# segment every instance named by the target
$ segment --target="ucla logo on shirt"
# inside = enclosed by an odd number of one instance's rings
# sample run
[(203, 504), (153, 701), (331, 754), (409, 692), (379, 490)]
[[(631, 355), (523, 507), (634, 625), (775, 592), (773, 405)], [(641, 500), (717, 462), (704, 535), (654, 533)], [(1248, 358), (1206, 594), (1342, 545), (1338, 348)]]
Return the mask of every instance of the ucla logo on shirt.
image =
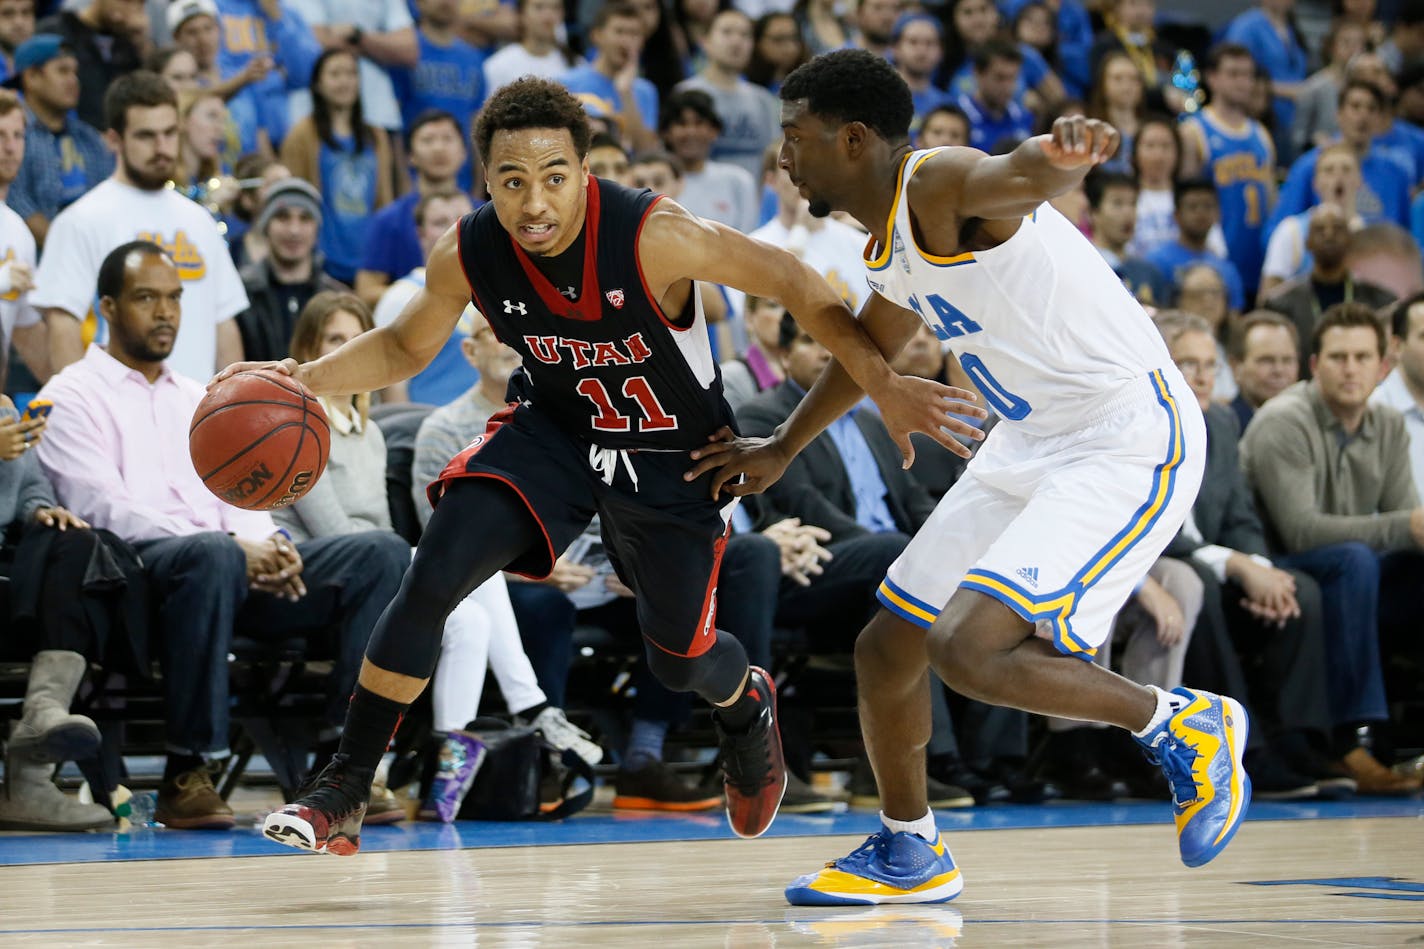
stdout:
[(135, 239), (142, 241), (150, 241), (162, 247), (173, 260), (183, 281), (192, 281), (202, 279), (206, 274), (206, 263), (198, 246), (188, 238), (183, 230), (178, 230), (170, 240), (153, 232), (140, 232)]

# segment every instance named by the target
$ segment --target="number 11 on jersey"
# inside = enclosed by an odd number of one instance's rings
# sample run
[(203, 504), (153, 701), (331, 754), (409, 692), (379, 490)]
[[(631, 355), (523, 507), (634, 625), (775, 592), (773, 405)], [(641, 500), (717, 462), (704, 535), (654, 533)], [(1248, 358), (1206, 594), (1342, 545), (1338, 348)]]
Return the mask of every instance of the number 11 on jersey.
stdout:
[[(621, 388), (623, 395), (637, 403), (642, 414), (637, 423), (637, 432), (652, 432), (673, 430), (678, 427), (677, 417), (667, 413), (653, 391), (645, 376), (634, 376), (625, 380)], [(631, 428), (631, 417), (617, 411), (613, 406), (609, 392), (601, 379), (587, 376), (578, 383), (576, 390), (593, 402), (597, 412), (591, 423), (595, 430), (613, 433), (629, 432)]]

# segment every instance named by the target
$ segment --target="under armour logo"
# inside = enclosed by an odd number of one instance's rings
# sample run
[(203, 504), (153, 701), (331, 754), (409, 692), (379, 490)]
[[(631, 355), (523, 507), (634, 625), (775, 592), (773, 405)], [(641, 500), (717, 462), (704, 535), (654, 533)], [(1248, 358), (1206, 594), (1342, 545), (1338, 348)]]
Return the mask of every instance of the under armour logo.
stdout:
[(559, 291), (562, 295), (571, 300), (577, 299), (578, 293), (578, 289), (572, 286), (560, 289)]
[(1036, 587), (1038, 583), (1038, 568), (1033, 567), (1020, 568), (1016, 571), (1017, 575), (1032, 586)]
[(606, 292), (605, 295), (610, 304), (616, 309), (621, 309), (625, 302), (625, 295), (623, 289), (613, 289)]
[(527, 316), (526, 304), (523, 301), (517, 302), (507, 299), (503, 301), (504, 311), (507, 314), (513, 314), (517, 312), (520, 316)]

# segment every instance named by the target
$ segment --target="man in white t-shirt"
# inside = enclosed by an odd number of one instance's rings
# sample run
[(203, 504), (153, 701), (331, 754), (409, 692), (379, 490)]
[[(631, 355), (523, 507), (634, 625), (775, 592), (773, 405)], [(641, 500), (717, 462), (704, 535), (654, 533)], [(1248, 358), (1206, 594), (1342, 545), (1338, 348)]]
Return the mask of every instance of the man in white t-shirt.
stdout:
[[(363, 118), (369, 124), (383, 129), (399, 131), (402, 127), (402, 117), (392, 81), (386, 68), (395, 66), (416, 67), (419, 62), (419, 44), (410, 10), (405, 0), (288, 0), (287, 5), (305, 20), (324, 50), (336, 48), (348, 50), (358, 57)], [(292, 91), (289, 101), (289, 118), (293, 123), (311, 113), (310, 91), (304, 88)]]
[(802, 197), (779, 162), (778, 146), (767, 149), (763, 164), (763, 182), (773, 188), (777, 196), (777, 211), (772, 220), (751, 232), (751, 237), (791, 251), (799, 256), (816, 271), (840, 294), (852, 311), (858, 311), (867, 293), (863, 256), (867, 235), (833, 217), (818, 218), (811, 215), (808, 200)]
[(5, 203), (10, 185), (17, 175), (23, 158), (27, 117), (17, 95), (8, 89), (0, 89), (0, 391), (4, 390), (11, 342), (33, 374), (42, 382), (48, 377), (48, 362), (43, 325), (38, 314), (29, 303), (28, 294), (33, 285), (33, 273), (36, 257), (36, 244), (32, 233), (22, 218)]
[(49, 336), (50, 372), (55, 372), (82, 358), (86, 343), (106, 338), (93, 303), (97, 275), (103, 259), (116, 247), (134, 240), (149, 240), (162, 246), (177, 263), (184, 288), (184, 310), (189, 316), (167, 364), (188, 378), (207, 379), (219, 368), (243, 358), (241, 338), (234, 318), (248, 307), (248, 298), (216, 222), (203, 207), (165, 186), (177, 169), (179, 130), (176, 94), (161, 76), (139, 70), (115, 81), (106, 93), (107, 140), (118, 159), (112, 176), (61, 212), (50, 227), (30, 303), (43, 313)]
[[(467, 306), (465, 315), (430, 364), (407, 382), (398, 383), (384, 390), (383, 402), (408, 401), (430, 405), (445, 405), (466, 392), (479, 378), (461, 350), (462, 341), (469, 336), (471, 306)], [(470, 196), (454, 188), (444, 188), (423, 194), (414, 211), (417, 233), (423, 258), (427, 258), (438, 239), (466, 214), (474, 210)], [(425, 284), (425, 266), (420, 266), (391, 284), (383, 293), (374, 311), (374, 321), (378, 327), (393, 323), (407, 303)]]
[(560, 36), (564, 13), (563, 0), (522, 0), (519, 4), (520, 36), (518, 42), (508, 44), (493, 54), (483, 65), (487, 96), (491, 95), (501, 87), (526, 74), (555, 80), (582, 61), (569, 53)]

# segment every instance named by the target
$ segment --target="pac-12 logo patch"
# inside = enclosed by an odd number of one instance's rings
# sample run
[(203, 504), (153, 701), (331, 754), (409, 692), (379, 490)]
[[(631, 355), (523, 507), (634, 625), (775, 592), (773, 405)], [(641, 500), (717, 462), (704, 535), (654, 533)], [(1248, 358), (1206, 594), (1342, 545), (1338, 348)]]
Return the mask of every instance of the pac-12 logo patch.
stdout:
[(625, 302), (625, 295), (623, 290), (615, 288), (606, 292), (605, 295), (610, 304), (616, 309), (622, 309)]

